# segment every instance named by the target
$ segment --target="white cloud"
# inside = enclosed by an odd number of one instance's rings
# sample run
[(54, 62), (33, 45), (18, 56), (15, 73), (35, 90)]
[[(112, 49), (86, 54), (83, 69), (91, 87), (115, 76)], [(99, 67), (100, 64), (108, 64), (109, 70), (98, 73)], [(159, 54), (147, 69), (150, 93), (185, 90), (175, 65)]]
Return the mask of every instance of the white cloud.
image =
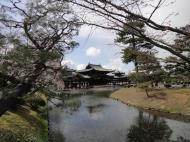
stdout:
[(156, 55), (157, 59), (158, 58), (166, 59), (165, 58), (172, 55), (171, 53), (163, 49), (162, 49), (155, 47), (154, 50), (155, 48), (158, 52)]
[(120, 58), (116, 58), (114, 59), (110, 59), (110, 62), (106, 65), (102, 66), (105, 68), (116, 70), (117, 70), (121, 71), (122, 69), (122, 64), (123, 64)]
[(84, 64), (78, 64), (76, 67), (77, 70), (80, 70), (85, 69), (86, 65)]
[(62, 66), (66, 67), (67, 65), (67, 67), (72, 69), (81, 70), (85, 68), (87, 66), (84, 64), (77, 64), (71, 60), (70, 59), (66, 59), (62, 61)]
[(115, 32), (107, 30), (100, 28), (98, 28), (94, 26), (85, 26), (87, 25), (83, 26), (80, 29), (79, 33), (79, 37), (85, 38), (87, 40), (89, 39), (87, 38), (92, 39), (104, 40), (108, 42), (110, 42), (111, 41), (112, 43), (115, 37)]
[(103, 65), (104, 68), (111, 69), (118, 71), (120, 71), (124, 72), (128, 74), (130, 72), (134, 69), (134, 65), (131, 63), (127, 64), (123, 63), (121, 59), (121, 54), (120, 56), (114, 59), (110, 59), (109, 63), (107, 65)]
[(62, 66), (67, 66), (67, 67), (72, 69), (76, 69), (76, 65), (73, 61), (68, 59), (69, 60), (63, 60), (62, 62)]
[(93, 47), (89, 47), (86, 51), (86, 55), (90, 57), (95, 57), (101, 54), (101, 50), (97, 48)]

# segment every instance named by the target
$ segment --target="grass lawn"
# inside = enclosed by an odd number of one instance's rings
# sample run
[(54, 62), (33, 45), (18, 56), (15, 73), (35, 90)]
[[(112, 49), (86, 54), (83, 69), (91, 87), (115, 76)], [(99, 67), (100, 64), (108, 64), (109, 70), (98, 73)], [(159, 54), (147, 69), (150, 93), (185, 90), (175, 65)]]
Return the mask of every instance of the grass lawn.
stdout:
[(115, 92), (111, 95), (111, 97), (119, 100), (125, 103), (133, 105), (139, 107), (147, 109), (152, 109), (161, 111), (166, 112), (179, 114), (190, 115), (190, 88), (182, 88), (178, 89), (174, 88), (168, 89), (159, 89), (152, 91), (149, 92), (150, 96), (154, 96), (152, 97), (147, 97), (147, 96), (144, 89), (136, 88), (123, 88)]
[(13, 111), (8, 111), (0, 117), (0, 142), (47, 142), (48, 140), (48, 133), (47, 116), (45, 115), (44, 114), (46, 108), (44, 107), (42, 107), (35, 111), (30, 108), (31, 107), (25, 106), (20, 106), (17, 110)]
[(179, 94), (186, 95), (190, 95), (190, 88), (179, 88), (181, 89), (175, 88), (172, 88), (168, 89), (160, 89), (163, 91), (167, 93), (168, 94), (173, 95), (171, 94), (176, 94), (181, 95)]

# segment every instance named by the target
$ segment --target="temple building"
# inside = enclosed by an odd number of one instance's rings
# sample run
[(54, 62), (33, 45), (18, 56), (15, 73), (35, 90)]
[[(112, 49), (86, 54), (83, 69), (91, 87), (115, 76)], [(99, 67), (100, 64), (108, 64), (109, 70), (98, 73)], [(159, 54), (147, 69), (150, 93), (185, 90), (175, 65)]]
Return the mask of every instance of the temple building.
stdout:
[(111, 84), (116, 85), (123, 85), (131, 83), (130, 82), (128, 78), (125, 74), (124, 72), (116, 71), (112, 73), (114, 75), (112, 80), (111, 83)]
[(110, 69), (106, 69), (104, 68), (100, 65), (91, 64), (89, 63), (86, 67), (85, 69), (72, 72), (72, 74), (68, 76), (67, 75), (64, 79), (65, 84), (65, 88), (87, 88), (99, 85), (122, 85), (128, 82), (128, 80), (124, 73), (120, 72), (115, 72), (115, 71)]
[(103, 68), (101, 65), (88, 64), (84, 70), (80, 70), (76, 72), (83, 75), (86, 75), (90, 77), (89, 82), (91, 86), (98, 85), (107, 85), (105, 84), (109, 83), (110, 79), (113, 79), (108, 75), (107, 74), (115, 71), (112, 70)]

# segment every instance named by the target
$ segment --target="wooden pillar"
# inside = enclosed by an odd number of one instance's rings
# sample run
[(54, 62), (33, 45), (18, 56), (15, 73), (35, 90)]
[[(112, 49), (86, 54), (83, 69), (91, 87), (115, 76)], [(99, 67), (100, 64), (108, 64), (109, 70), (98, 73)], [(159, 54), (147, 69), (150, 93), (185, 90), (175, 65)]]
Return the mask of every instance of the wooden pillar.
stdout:
[(78, 81), (78, 88), (81, 89), (81, 81)]

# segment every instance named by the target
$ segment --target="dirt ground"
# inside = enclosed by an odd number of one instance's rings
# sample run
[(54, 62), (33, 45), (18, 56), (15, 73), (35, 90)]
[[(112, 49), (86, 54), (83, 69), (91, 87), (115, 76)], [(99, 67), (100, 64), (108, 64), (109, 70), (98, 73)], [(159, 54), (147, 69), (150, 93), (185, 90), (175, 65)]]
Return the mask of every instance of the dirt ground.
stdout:
[(149, 92), (149, 93), (150, 96), (148, 98), (144, 89), (136, 88), (123, 88), (119, 90), (114, 92), (111, 96), (113, 98), (119, 100), (124, 103), (142, 108), (147, 109), (151, 109), (166, 112), (179, 114), (188, 115), (190, 116), (190, 88), (177, 89), (171, 88), (173, 89), (161, 89), (153, 90)]

